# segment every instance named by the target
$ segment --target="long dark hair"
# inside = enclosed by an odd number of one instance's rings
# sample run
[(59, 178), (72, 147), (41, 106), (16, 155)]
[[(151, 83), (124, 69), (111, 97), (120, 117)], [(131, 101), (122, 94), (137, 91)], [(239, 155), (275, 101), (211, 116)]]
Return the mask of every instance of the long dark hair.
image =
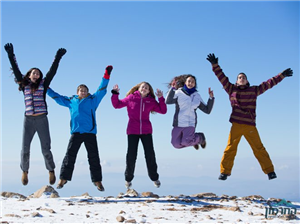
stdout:
[[(30, 84), (31, 91), (34, 92), (38, 89), (40, 83), (43, 78), (43, 74), (40, 69), (33, 67), (35, 68), (32, 68), (27, 72), (25, 76), (23, 76), (23, 78), (21, 82), (18, 82), (15, 78), (15, 82), (19, 84), (19, 91), (23, 91), (24, 87)], [(29, 77), (31, 73), (34, 70), (38, 70), (40, 74), (40, 76), (38, 80), (34, 83), (31, 82)]]
[(176, 89), (180, 88), (184, 86), (187, 79), (187, 78), (192, 77), (195, 81), (195, 89), (197, 88), (197, 84), (196, 77), (190, 74), (182, 74), (184, 75), (175, 76), (168, 84), (168, 88), (171, 88), (174, 81), (176, 84)]

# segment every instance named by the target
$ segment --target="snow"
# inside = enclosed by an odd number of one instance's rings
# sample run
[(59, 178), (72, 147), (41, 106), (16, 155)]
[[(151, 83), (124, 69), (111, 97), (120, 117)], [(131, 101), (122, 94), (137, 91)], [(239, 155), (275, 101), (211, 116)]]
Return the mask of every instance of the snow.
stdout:
[(293, 220), (286, 221), (281, 214), (273, 218), (265, 218), (266, 207), (278, 204), (278, 199), (264, 199), (257, 196), (247, 197), (249, 198), (232, 197), (224, 195), (218, 196), (212, 193), (205, 193), (188, 196), (183, 195), (177, 196), (159, 196), (149, 192), (143, 192), (135, 196), (129, 193), (121, 193), (117, 196), (113, 196), (99, 197), (91, 196), (86, 193), (80, 196), (50, 198), (51, 193), (45, 191), (39, 198), (23, 197), (13, 195), (9, 197), (5, 196), (2, 191), (1, 202), (1, 219), (2, 223), (103, 223), (117, 223), (120, 221), (126, 223), (130, 222), (137, 223), (288, 223), (299, 223), (300, 217), (300, 202), (289, 202), (285, 207), (296, 208), (296, 216)]

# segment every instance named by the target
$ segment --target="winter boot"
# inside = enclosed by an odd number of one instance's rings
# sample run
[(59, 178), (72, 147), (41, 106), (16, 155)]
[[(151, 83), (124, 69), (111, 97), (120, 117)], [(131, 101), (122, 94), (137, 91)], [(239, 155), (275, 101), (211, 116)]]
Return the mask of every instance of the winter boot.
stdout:
[(23, 171), (22, 175), (22, 179), (21, 180), (23, 185), (27, 185), (28, 183), (28, 171)]
[(226, 180), (228, 176), (229, 176), (231, 175), (221, 173), (218, 179), (221, 180)]
[(49, 181), (50, 185), (53, 185), (55, 183), (56, 179), (55, 175), (54, 170), (53, 171), (49, 171)]
[(105, 190), (101, 182), (102, 181), (96, 181), (98, 182), (94, 182), (94, 184), (97, 188), (99, 191), (104, 191)]
[(201, 146), (204, 150), (206, 146), (206, 140), (204, 140), (201, 144)]
[(197, 151), (199, 149), (199, 145), (197, 144), (193, 146)]
[(199, 133), (199, 134), (202, 139), (202, 143), (200, 144), (203, 149), (206, 147), (206, 142), (205, 135), (203, 133)]
[(277, 178), (277, 176), (275, 172), (272, 172), (268, 173), (268, 177), (270, 181), (271, 180)]
[(154, 183), (155, 187), (159, 188), (161, 184), (162, 183), (158, 180), (154, 181)]
[(125, 181), (125, 186), (127, 189), (131, 189), (130, 188), (132, 185), (133, 184), (129, 181)]
[(61, 179), (60, 178), (58, 185), (57, 184), (57, 189), (59, 189), (63, 188), (63, 187), (67, 182), (67, 180)]

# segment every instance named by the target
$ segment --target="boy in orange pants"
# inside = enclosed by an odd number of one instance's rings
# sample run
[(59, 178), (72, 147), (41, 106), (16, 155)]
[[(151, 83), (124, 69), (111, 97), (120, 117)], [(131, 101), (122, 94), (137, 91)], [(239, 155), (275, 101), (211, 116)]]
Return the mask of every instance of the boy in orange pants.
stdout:
[(280, 82), (286, 77), (292, 77), (293, 71), (289, 68), (280, 73), (276, 76), (262, 83), (258, 86), (250, 86), (247, 77), (244, 73), (240, 73), (235, 84), (230, 83), (228, 77), (223, 72), (218, 63), (218, 58), (216, 58), (214, 54), (208, 54), (207, 59), (212, 65), (213, 71), (223, 86), (224, 89), (229, 96), (232, 108), (232, 112), (230, 118), (232, 125), (227, 145), (223, 155), (220, 167), (221, 167), (221, 173), (219, 177), (220, 180), (226, 180), (229, 175), (230, 177), (239, 142), (242, 136), (244, 136), (252, 148), (254, 154), (261, 166), (264, 173), (268, 175), (269, 180), (273, 179), (277, 177), (274, 171), (274, 167), (268, 153), (262, 143), (257, 129), (256, 128), (256, 103), (257, 97)]

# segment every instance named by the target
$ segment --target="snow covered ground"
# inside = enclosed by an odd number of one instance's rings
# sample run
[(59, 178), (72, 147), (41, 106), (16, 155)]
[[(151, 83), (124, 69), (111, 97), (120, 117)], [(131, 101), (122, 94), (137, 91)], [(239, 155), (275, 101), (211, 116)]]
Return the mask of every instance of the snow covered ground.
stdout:
[[(288, 202), (284, 200), (272, 198), (265, 199), (258, 195), (254, 195), (242, 198), (240, 197), (224, 195), (218, 196), (212, 193), (201, 193), (188, 196), (184, 195), (174, 196), (159, 196), (149, 192), (138, 193), (132, 189), (116, 196), (100, 197), (94, 197), (86, 193), (80, 196), (68, 197), (59, 197), (58, 193), (50, 186), (46, 186), (29, 196), (24, 196), (16, 193), (6, 192), (1, 192), (1, 223), (120, 223), (209, 223), (299, 223), (300, 219), (300, 202)], [(270, 208), (271, 205), (278, 213), (272, 217), (269, 213), (266, 219), (266, 208)], [(288, 212), (293, 214), (288, 215)]]

